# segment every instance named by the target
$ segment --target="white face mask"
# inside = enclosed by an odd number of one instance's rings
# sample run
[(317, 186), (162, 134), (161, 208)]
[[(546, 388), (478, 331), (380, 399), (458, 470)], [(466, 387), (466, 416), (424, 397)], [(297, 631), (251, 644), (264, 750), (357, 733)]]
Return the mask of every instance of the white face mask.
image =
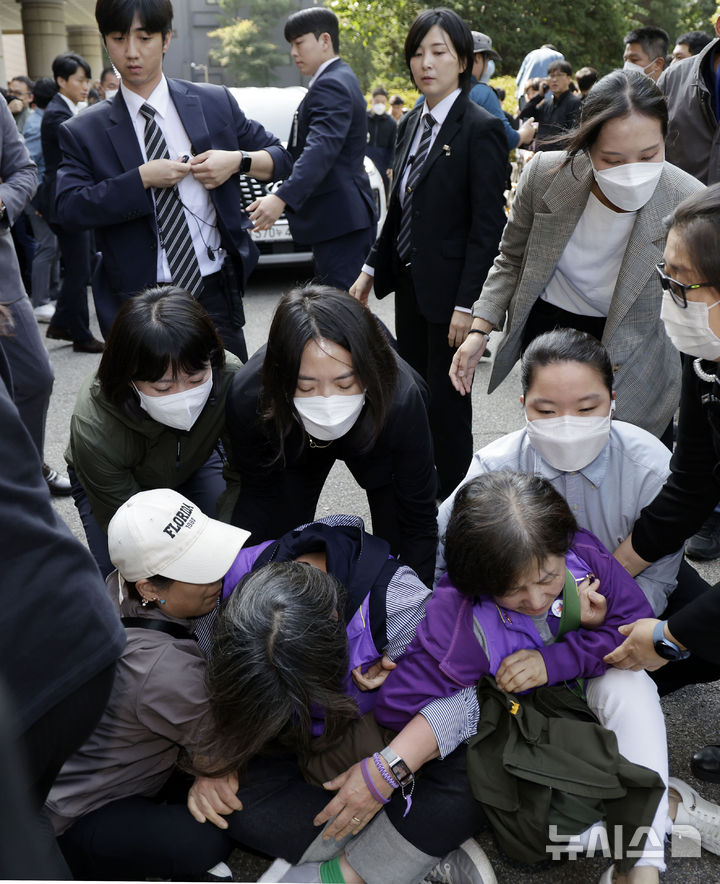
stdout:
[(105, 98), (106, 100), (110, 100), (117, 94), (119, 90), (117, 89), (106, 89), (105, 92)]
[(693, 357), (715, 361), (720, 361), (720, 340), (711, 329), (709, 323), (709, 310), (720, 304), (720, 300), (709, 306), (702, 302), (688, 302), (686, 308), (682, 308), (674, 302), (669, 292), (663, 292), (661, 315), (665, 330), (676, 349)]
[(492, 59), (488, 59), (484, 69), (483, 73), (480, 78), (480, 82), (489, 83), (489, 80), (494, 76), (495, 72), (495, 61)]
[(88, 106), (88, 102), (85, 100), (78, 102), (76, 106), (77, 106), (78, 111), (85, 110)]
[[(629, 61), (625, 61), (623, 65), (623, 70), (630, 72), (636, 72), (644, 75), (649, 77), (649, 75), (644, 67), (636, 63)], [(647, 66), (650, 67), (652, 63)]]
[(568, 415), (553, 418), (530, 420), (526, 419), (528, 441), (546, 462), (556, 469), (567, 472), (580, 470), (595, 460), (608, 442), (614, 408), (614, 401), (606, 417), (580, 417)]
[(293, 402), (305, 429), (311, 436), (323, 441), (329, 441), (337, 439), (346, 434), (356, 422), (365, 403), (365, 392), (359, 394), (303, 397), (294, 397)]
[(372, 105), (372, 109), (373, 113), (377, 115), (383, 115), (386, 111), (386, 107), (385, 103), (378, 102)]
[(149, 396), (141, 391), (133, 384), (139, 397), (142, 409), (146, 411), (150, 417), (160, 423), (172, 428), (185, 431), (191, 429), (202, 411), (211, 393), (213, 378), (211, 373), (208, 380), (191, 389), (172, 394), (157, 396)]
[(593, 175), (600, 189), (610, 202), (617, 207), (626, 211), (636, 211), (643, 207), (651, 198), (657, 186), (664, 167), (664, 162), (649, 162), (645, 163), (629, 163), (607, 169), (598, 170), (593, 165)]

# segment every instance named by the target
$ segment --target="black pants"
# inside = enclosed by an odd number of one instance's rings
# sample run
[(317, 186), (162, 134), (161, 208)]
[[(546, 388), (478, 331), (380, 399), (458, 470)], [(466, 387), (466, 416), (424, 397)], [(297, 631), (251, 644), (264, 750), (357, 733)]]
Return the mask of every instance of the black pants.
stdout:
[(87, 814), (57, 839), (63, 854), (75, 878), (81, 880), (143, 880), (147, 877), (181, 880), (200, 878), (217, 863), (226, 860), (234, 846), (226, 833), (209, 822), (201, 824), (192, 817), (185, 803), (164, 804), (147, 797), (135, 796), (113, 802)]
[(221, 271), (212, 275), (203, 277), (204, 292), (198, 299), (210, 316), (223, 342), (225, 349), (237, 356), (242, 362), (246, 362), (248, 357), (246, 344), (242, 327), (233, 317), (233, 304)]
[(453, 491), (464, 477), (473, 454), (472, 415), (471, 395), (461, 396), (454, 388), (448, 376), (455, 350), (448, 342), (449, 323), (431, 323), (420, 313), (409, 268), (402, 267), (398, 257), (396, 264), (395, 320), (399, 355), (424, 378), (430, 389), (429, 419), (440, 486), (440, 497), (445, 498)]
[(89, 325), (89, 312), (87, 296), (87, 290), (91, 277), (90, 233), (86, 231), (59, 228), (57, 234), (58, 243), (63, 264), (63, 281), (57, 301), (55, 313), (51, 324), (67, 331), (76, 343), (87, 342), (92, 336)]
[[(664, 696), (686, 685), (712, 682), (720, 679), (720, 664), (712, 663), (693, 654), (685, 660), (669, 662), (659, 669), (648, 673), (657, 685), (659, 695)], [(679, 569), (677, 586), (671, 595), (667, 606), (661, 617), (666, 619), (704, 593), (712, 588), (684, 558)]]
[(312, 244), (312, 248), (315, 265), (315, 278), (318, 283), (335, 287), (347, 291), (358, 277), (368, 254), (375, 240), (376, 224), (369, 227), (354, 231), (333, 239)]
[[(281, 758), (256, 758), (250, 763), (247, 779), (237, 791), (245, 809), (228, 817), (232, 837), (246, 846), (272, 856), (279, 856), (295, 864), (322, 829), (313, 825), (312, 820), (332, 798), (334, 793), (310, 785), (303, 779), (295, 758), (290, 756)], [(406, 803), (398, 788), (383, 811), (392, 825), (404, 839), (422, 852), (434, 856), (443, 856), (468, 838), (487, 827), (487, 819), (480, 805), (472, 795), (466, 773), (466, 746), (462, 744), (443, 760), (436, 759), (424, 765), (416, 781), (411, 810), (405, 817)]]

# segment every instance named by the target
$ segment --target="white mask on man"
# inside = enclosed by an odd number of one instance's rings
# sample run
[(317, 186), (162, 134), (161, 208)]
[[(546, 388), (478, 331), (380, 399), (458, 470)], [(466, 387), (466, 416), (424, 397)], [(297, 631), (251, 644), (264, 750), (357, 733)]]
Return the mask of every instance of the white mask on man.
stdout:
[(606, 169), (596, 169), (593, 165), (593, 175), (601, 191), (613, 205), (625, 211), (639, 211), (650, 199), (654, 193), (664, 168), (664, 162), (645, 162), (641, 163), (628, 163)]
[(147, 412), (149, 416), (158, 422), (172, 428), (184, 431), (190, 430), (202, 411), (211, 393), (213, 379), (212, 372), (206, 381), (190, 389), (176, 393), (157, 396), (150, 396), (142, 392), (133, 384), (140, 399), (141, 408)]
[(374, 114), (380, 116), (386, 112), (386, 107), (385, 103), (381, 102), (377, 102), (372, 105), (372, 110)]
[(650, 77), (646, 70), (646, 68), (636, 63), (629, 61), (625, 61), (623, 65), (623, 70), (629, 72), (636, 72), (644, 75)]
[(117, 89), (105, 89), (105, 100), (111, 100), (117, 94), (119, 90)]
[(324, 441), (336, 440), (346, 434), (354, 425), (358, 419), (365, 402), (365, 392), (359, 394), (303, 397), (294, 397), (293, 402), (307, 433), (317, 439)]
[(580, 417), (572, 415), (565, 415), (553, 418), (530, 420), (526, 419), (528, 441), (546, 462), (556, 469), (566, 472), (572, 472), (582, 469), (596, 459), (608, 442), (614, 410), (614, 402), (612, 402), (608, 415), (602, 417), (592, 416)]

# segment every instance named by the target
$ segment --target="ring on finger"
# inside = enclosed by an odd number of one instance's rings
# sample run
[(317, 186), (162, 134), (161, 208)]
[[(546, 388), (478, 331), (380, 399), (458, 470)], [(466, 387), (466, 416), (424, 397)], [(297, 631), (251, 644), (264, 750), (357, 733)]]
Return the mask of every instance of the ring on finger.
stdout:
[(351, 818), (354, 823), (359, 824), (361, 821), (358, 817), (354, 816)]

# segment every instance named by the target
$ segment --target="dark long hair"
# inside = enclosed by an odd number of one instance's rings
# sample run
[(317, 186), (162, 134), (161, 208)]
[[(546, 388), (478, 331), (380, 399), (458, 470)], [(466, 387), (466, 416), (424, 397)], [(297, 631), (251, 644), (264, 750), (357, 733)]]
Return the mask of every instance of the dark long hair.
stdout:
[(580, 125), (571, 133), (567, 149), (569, 163), (578, 154), (590, 150), (597, 140), (602, 128), (607, 122), (636, 113), (659, 121), (664, 139), (667, 134), (668, 126), (668, 110), (665, 98), (651, 78), (634, 71), (616, 70), (598, 80), (587, 93), (582, 105)]
[(169, 366), (174, 377), (181, 371), (191, 374), (204, 370), (209, 362), (214, 371), (225, 365), (225, 356), (221, 341), (211, 319), (203, 307), (185, 291), (173, 286), (150, 288), (124, 303), (120, 309), (110, 331), (97, 373), (103, 393), (109, 402), (133, 415), (139, 412), (137, 397), (131, 386), (132, 381), (155, 381), (161, 378)]
[[(345, 589), (335, 578), (304, 562), (271, 563), (246, 576), (229, 598), (219, 618), (215, 644), (207, 676), (213, 728), (212, 740), (200, 753), (212, 762), (222, 760), (211, 769), (216, 773), (242, 769), (252, 757), (273, 741), (304, 756), (334, 744), (344, 733), (357, 711), (356, 703), (344, 693), (343, 684), (348, 672), (348, 646), (343, 614)], [(312, 713), (323, 710), (325, 721), (322, 738), (312, 737)]]
[(671, 228), (681, 236), (687, 249), (694, 268), (701, 276), (703, 281), (711, 282), (720, 291), (720, 184), (715, 184), (684, 199), (676, 208), (671, 217)]
[(536, 562), (539, 566), (551, 555), (565, 556), (577, 527), (576, 521), (563, 497), (543, 478), (527, 474), (508, 472), (495, 472), (480, 475), (461, 487), (456, 496), (446, 532), (445, 549), (448, 575), (454, 586), (463, 594), (471, 598), (486, 596), (501, 597), (508, 592), (517, 578)]
[(394, 394), (397, 378), (397, 363), (387, 340), (377, 321), (370, 311), (346, 292), (328, 286), (310, 285), (292, 289), (280, 299), (271, 324), (262, 371), (262, 389), (260, 409), (276, 448), (278, 460), (284, 460), (286, 439), (294, 426), (300, 421), (293, 403), (303, 351), (309, 341), (323, 339), (330, 341), (349, 351), (357, 378), (366, 391), (366, 404), (363, 414), (367, 413), (370, 427), (364, 450), (371, 448), (384, 426)]

